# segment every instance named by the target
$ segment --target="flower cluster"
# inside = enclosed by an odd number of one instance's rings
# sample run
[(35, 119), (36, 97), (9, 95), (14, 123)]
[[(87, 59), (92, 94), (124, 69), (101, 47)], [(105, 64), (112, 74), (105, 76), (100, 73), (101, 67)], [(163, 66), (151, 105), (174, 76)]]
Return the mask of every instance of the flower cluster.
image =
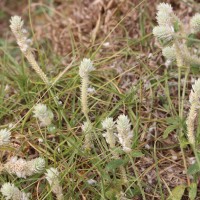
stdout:
[(153, 33), (157, 38), (165, 41), (168, 42), (172, 40), (174, 36), (173, 37), (174, 32), (174, 28), (172, 27), (162, 26), (158, 26), (153, 29)]
[(17, 43), (20, 48), (20, 49), (27, 59), (33, 68), (36, 72), (41, 78), (44, 82), (44, 83), (48, 85), (49, 83), (49, 81), (46, 75), (39, 66), (35, 59), (30, 47), (31, 47), (32, 41), (32, 39), (28, 39), (27, 36), (27, 30), (23, 28), (24, 23), (20, 16), (12, 16), (10, 20), (10, 27), (15, 36)]
[(35, 119), (36, 118), (38, 118), (41, 123), (41, 126), (48, 126), (50, 125), (52, 121), (54, 116), (53, 117), (53, 112), (48, 108), (47, 107), (45, 104), (38, 104), (34, 106), (34, 111), (33, 111)]
[(199, 79), (195, 81), (194, 86), (193, 84), (192, 89), (191, 91), (189, 101), (191, 105), (190, 106), (190, 110), (186, 121), (187, 127), (188, 132), (187, 133), (190, 144), (195, 145), (194, 127), (195, 120), (197, 115), (197, 113), (200, 107), (200, 98), (199, 100), (200, 92), (200, 77)]
[(11, 174), (14, 174), (18, 176), (16, 177), (22, 178), (26, 178), (27, 176), (31, 176), (37, 173), (41, 173), (45, 168), (45, 161), (44, 159), (39, 157), (29, 161), (27, 161), (21, 158), (18, 159), (17, 157), (11, 157), (9, 161), (8, 162), (4, 164), (3, 169), (7, 172)]
[(81, 127), (83, 132), (85, 135), (85, 139), (84, 148), (86, 149), (90, 149), (92, 145), (91, 140), (92, 134), (91, 136), (92, 128), (92, 124), (88, 121), (87, 121), (83, 123), (82, 127)]
[(172, 41), (174, 37), (174, 26), (177, 21), (178, 23), (178, 18), (174, 15), (173, 10), (170, 4), (162, 3), (157, 7), (158, 12), (157, 13), (157, 17), (158, 26), (157, 26), (153, 29), (153, 33), (157, 38), (162, 40), (166, 42)]
[(91, 138), (92, 125), (88, 115), (89, 110), (88, 105), (88, 96), (89, 90), (88, 92), (89, 78), (89, 73), (95, 69), (91, 60), (86, 58), (84, 58), (81, 63), (79, 67), (79, 74), (81, 78), (81, 103), (82, 111), (84, 115), (87, 120), (88, 121), (84, 123), (82, 127), (82, 129), (85, 134), (85, 143), (84, 145), (86, 149), (90, 149), (91, 147)]
[(81, 78), (81, 100), (82, 110), (83, 112), (87, 119), (88, 107), (88, 93), (89, 77), (89, 73), (95, 69), (91, 60), (86, 58), (84, 58), (81, 63), (79, 69), (79, 74)]
[(168, 46), (166, 48), (165, 46), (162, 50), (162, 53), (165, 58), (171, 62), (175, 61), (176, 59), (176, 54), (174, 46), (170, 46), (172, 47)]
[(0, 146), (4, 145), (9, 144), (11, 135), (10, 131), (6, 129), (1, 129), (0, 132)]
[[(162, 54), (166, 59), (168, 64), (172, 63), (172, 62), (176, 61), (178, 66), (180, 67), (184, 65), (186, 66), (191, 65), (200, 65), (200, 60), (197, 55), (192, 55), (189, 50), (186, 42), (185, 37), (189, 37), (188, 32), (190, 35), (190, 32), (196, 33), (200, 32), (200, 14), (197, 14), (191, 18), (190, 24), (191, 30), (186, 30), (180, 20), (174, 13), (171, 5), (166, 3), (160, 3), (157, 8), (157, 14), (156, 18), (157, 20), (158, 26), (154, 27), (153, 32), (154, 36), (161, 41)], [(165, 46), (165, 45), (170, 45), (166, 47)]]
[(119, 141), (122, 146), (124, 151), (128, 153), (132, 150), (131, 149), (132, 144), (131, 140), (133, 137), (133, 131), (131, 130), (131, 126), (130, 121), (126, 115), (120, 115), (117, 120), (117, 124), (116, 126), (117, 128)]
[[(116, 142), (115, 138), (117, 136), (119, 140), (119, 143), (122, 145), (123, 149), (124, 152), (129, 153), (131, 150), (133, 134), (133, 130), (132, 132), (131, 127), (130, 121), (127, 116), (122, 114), (122, 115), (119, 116), (116, 122), (113, 121), (113, 118), (106, 118), (102, 123), (103, 128), (107, 131), (102, 135), (106, 138), (106, 142), (110, 145), (111, 148), (115, 147), (115, 142)], [(115, 134), (114, 133), (115, 127), (117, 128), (117, 133), (115, 137)]]
[(192, 31), (192, 32), (196, 33), (200, 32), (200, 14), (195, 14), (191, 19), (190, 24)]
[(27, 193), (21, 192), (16, 186), (15, 188), (14, 184), (8, 183), (4, 183), (1, 188), (1, 190), (0, 190), (2, 194), (5, 198), (7, 200), (29, 200), (30, 194), (31, 193)]
[(52, 189), (52, 192), (56, 195), (57, 199), (58, 200), (62, 200), (63, 198), (62, 187), (60, 185), (59, 177), (59, 173), (57, 169), (55, 168), (51, 168), (46, 170), (48, 172), (46, 173), (45, 174), (46, 178)]
[(103, 122), (102, 120), (102, 125), (103, 129), (107, 130), (106, 131), (103, 135), (104, 138), (105, 136), (106, 141), (110, 146), (111, 148), (115, 147), (116, 139), (115, 134), (114, 136), (115, 122), (114, 123), (113, 118), (109, 117), (110, 118), (106, 118)]
[(86, 58), (84, 58), (81, 62), (79, 69), (79, 74), (81, 78), (85, 78), (84, 77), (89, 75), (89, 73), (95, 69), (91, 60)]
[(17, 44), (18, 44), (22, 52), (28, 52), (26, 51), (30, 50), (30, 45), (32, 44), (32, 40), (27, 38), (27, 30), (23, 28), (24, 23), (20, 16), (13, 16), (12, 18), (11, 16), (10, 24), (11, 22), (10, 27), (15, 36), (17, 40)]

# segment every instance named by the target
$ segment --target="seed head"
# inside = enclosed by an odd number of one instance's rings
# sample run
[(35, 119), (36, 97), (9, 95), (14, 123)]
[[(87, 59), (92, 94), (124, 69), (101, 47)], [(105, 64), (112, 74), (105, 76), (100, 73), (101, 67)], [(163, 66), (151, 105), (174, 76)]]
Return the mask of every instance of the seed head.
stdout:
[(170, 61), (175, 61), (176, 60), (176, 56), (175, 49), (172, 45), (172, 47), (166, 47), (162, 49), (162, 53), (165, 58)]
[(192, 18), (190, 22), (190, 25), (193, 32), (196, 33), (200, 32), (200, 14), (195, 14)]
[(41, 123), (42, 126), (48, 126), (50, 125), (52, 121), (54, 116), (53, 117), (53, 112), (48, 108), (47, 107), (45, 104), (36, 104), (38, 105), (34, 106), (34, 111), (33, 111), (35, 119), (36, 118), (38, 118)]
[(81, 62), (81, 64), (79, 68), (79, 74), (82, 78), (86, 76), (88, 76), (89, 73), (95, 69), (93, 66), (93, 64), (91, 60), (86, 58), (84, 58)]
[(4, 145), (9, 143), (10, 141), (11, 134), (9, 130), (5, 129), (1, 129), (0, 132), (0, 146)]
[(154, 36), (158, 38), (159, 39), (164, 40), (162, 41), (168, 42), (172, 40), (174, 36), (174, 29), (173, 27), (163, 26), (156, 26), (155, 28), (154, 26), (153, 32)]
[(0, 190), (2, 194), (5, 198), (7, 200), (29, 200), (30, 194), (31, 193), (27, 193), (21, 192), (16, 186), (15, 188), (14, 184), (8, 183), (4, 183), (2, 186), (1, 190)]

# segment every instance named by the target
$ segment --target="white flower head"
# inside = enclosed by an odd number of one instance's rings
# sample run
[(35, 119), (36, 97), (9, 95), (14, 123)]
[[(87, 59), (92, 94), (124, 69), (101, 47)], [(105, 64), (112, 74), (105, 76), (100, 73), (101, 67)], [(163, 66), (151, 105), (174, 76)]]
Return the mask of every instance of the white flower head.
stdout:
[(86, 76), (88, 76), (89, 73), (95, 69), (91, 60), (86, 58), (84, 58), (81, 62), (79, 69), (79, 74), (82, 78)]
[(45, 160), (43, 158), (39, 157), (37, 158), (36, 158), (32, 160), (27, 162), (27, 168), (29, 168), (30, 174), (31, 176), (34, 172), (34, 174), (37, 173), (42, 173), (44, 171), (45, 167)]
[(109, 117), (107, 118), (103, 121), (102, 122), (103, 129), (107, 130), (106, 131), (103, 135), (103, 137), (105, 137), (107, 143), (109, 144), (111, 148), (114, 148), (116, 140), (115, 138), (117, 137), (114, 135), (115, 123), (113, 120), (113, 118)]
[(51, 186), (54, 182), (55, 181), (57, 180), (59, 176), (59, 172), (58, 171), (56, 168), (52, 168), (45, 170), (48, 172), (46, 173), (45, 173), (47, 181), (48, 181)]
[(53, 117), (53, 112), (48, 108), (47, 107), (45, 104), (40, 104), (42, 103), (38, 104), (35, 106), (34, 107), (34, 111), (33, 111), (35, 119), (36, 118), (38, 118), (41, 123), (42, 126), (48, 126), (50, 125), (52, 121), (54, 116)]
[(174, 24), (172, 24), (174, 17), (173, 10), (171, 5), (166, 3), (160, 3), (158, 7), (157, 8), (158, 12), (157, 13), (157, 21), (160, 26), (168, 26), (166, 25), (170, 26)]
[(196, 33), (200, 32), (200, 14), (195, 14), (191, 19), (190, 24), (191, 28), (194, 33)]
[(171, 27), (167, 26), (156, 26), (155, 28), (154, 26), (153, 32), (154, 36), (158, 38), (159, 39), (164, 40), (162, 41), (168, 42), (172, 40), (174, 36), (174, 29), (171, 25)]
[(173, 10), (171, 5), (167, 3), (161, 3), (157, 6), (157, 10), (162, 12), (169, 13), (173, 13)]
[(199, 96), (200, 94), (200, 78), (196, 80), (195, 81), (193, 85), (192, 84), (192, 88), (194, 92), (194, 93), (198, 93)]
[(52, 192), (57, 196), (57, 200), (58, 198), (59, 200), (63, 198), (62, 187), (60, 186), (59, 173), (57, 169), (55, 168), (51, 168), (46, 170), (48, 172), (46, 173), (45, 174), (46, 178), (48, 182), (52, 189)]
[(116, 125), (118, 133), (117, 136), (121, 145), (122, 145), (123, 149), (126, 153), (129, 153), (131, 151), (132, 141), (133, 133), (131, 129), (131, 126), (130, 121), (127, 116), (122, 114), (122, 115), (119, 116), (117, 120), (117, 125)]
[(0, 146), (4, 145), (9, 143), (10, 141), (11, 134), (9, 130), (5, 129), (1, 129), (0, 132)]
[(25, 53), (26, 52), (30, 49), (30, 45), (33, 43), (29, 42), (32, 40), (30, 39), (28, 39), (26, 33), (27, 35), (27, 30), (26, 32), (24, 28), (23, 27), (24, 23), (20, 16), (13, 16), (12, 18), (11, 16), (10, 23), (10, 27), (15, 36), (17, 40), (17, 44), (18, 44), (21, 50), (21, 51)]
[(130, 121), (126, 115), (122, 114), (118, 117), (117, 122), (117, 127), (118, 131), (122, 132), (122, 131), (126, 130), (125, 131), (129, 132), (130, 131), (130, 127), (131, 127)]
[(82, 127), (81, 127), (83, 132), (86, 133), (93, 131), (92, 130), (92, 124), (91, 123), (86, 121), (86, 122), (83, 123)]
[(15, 33), (21, 31), (24, 24), (24, 23), (20, 16), (12, 16), (10, 20), (10, 26), (11, 30)]
[(33, 174), (40, 173), (44, 170), (45, 166), (45, 162), (44, 159), (40, 158), (33, 159), (29, 161), (27, 161), (21, 158), (18, 159), (17, 157), (11, 157), (9, 161), (8, 162), (4, 164), (4, 170), (7, 172), (11, 174), (15, 174), (17, 177), (22, 178), (26, 178), (28, 176), (32, 176)]
[(31, 193), (27, 193), (21, 192), (16, 186), (15, 188), (14, 184), (8, 183), (4, 183), (2, 186), (1, 190), (0, 190), (2, 194), (6, 199), (7, 200), (29, 200), (30, 194)]
[(113, 118), (109, 117), (104, 120), (102, 122), (103, 129), (109, 129), (113, 130), (115, 126), (115, 121), (114, 123)]
[(163, 48), (162, 51), (163, 56), (168, 60), (171, 61), (171, 62), (176, 60), (176, 55), (175, 48), (173, 46), (171, 47), (168, 46), (168, 47)]

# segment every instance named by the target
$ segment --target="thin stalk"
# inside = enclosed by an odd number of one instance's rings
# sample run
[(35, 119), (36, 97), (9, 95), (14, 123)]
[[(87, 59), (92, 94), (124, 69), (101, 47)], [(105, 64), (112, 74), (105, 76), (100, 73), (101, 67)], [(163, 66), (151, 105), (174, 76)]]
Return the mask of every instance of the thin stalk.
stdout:
[(159, 189), (160, 189), (161, 199), (164, 200), (164, 197), (162, 187), (161, 180), (159, 174), (158, 160), (157, 157), (157, 147), (156, 149), (157, 145), (157, 131), (155, 131), (155, 137), (156, 139), (154, 143), (154, 157), (153, 155), (154, 158), (156, 170), (156, 173), (158, 181)]
[[(181, 70), (183, 66), (183, 59), (181, 54), (181, 50), (180, 50), (178, 41), (175, 41), (176, 55), (177, 64), (178, 70), (178, 93), (179, 111), (179, 117), (181, 121), (183, 117), (183, 115), (184, 99), (180, 99), (183, 97), (185, 96), (186, 83), (185, 82), (185, 87), (184, 85), (183, 90), (182, 97), (181, 96)], [(178, 137), (183, 160), (185, 171), (187, 171), (187, 165), (184, 150), (181, 143), (181, 139), (183, 132), (182, 127), (180, 127), (178, 133)], [(187, 181), (189, 187), (190, 185), (190, 180), (188, 175), (186, 175), (187, 177)], [(186, 71), (185, 77), (185, 81), (188, 75), (189, 71)]]
[[(59, 111), (61, 115), (67, 124), (69, 129), (70, 127), (71, 129), (71, 126), (68, 120), (67, 119), (65, 114), (63, 110), (59, 104), (58, 100), (55, 96), (53, 91), (50, 87), (49, 89), (50, 93)], [(58, 121), (61, 122), (61, 120)]]
[(88, 76), (84, 76), (82, 79), (81, 92), (81, 97), (82, 111), (88, 122), (90, 122), (90, 120), (88, 114), (88, 96), (87, 91), (89, 79)]
[(136, 177), (137, 183), (140, 189), (142, 196), (143, 200), (146, 200), (145, 192), (144, 191), (141, 184), (140, 178), (138, 174), (137, 169), (134, 163), (130, 154), (127, 155), (129, 156), (132, 166), (132, 167), (134, 171)]
[[(120, 168), (120, 170), (123, 183), (126, 184), (128, 183), (128, 178), (127, 177), (125, 168), (122, 166), (120, 166), (119, 170)], [(115, 159), (119, 159), (119, 156), (116, 151), (113, 150), (113, 152), (110, 148), (110, 150), (112, 154)]]
[(195, 145), (191, 145), (194, 153), (195, 155), (196, 160), (199, 167), (200, 169), (200, 160), (198, 155), (197, 152)]

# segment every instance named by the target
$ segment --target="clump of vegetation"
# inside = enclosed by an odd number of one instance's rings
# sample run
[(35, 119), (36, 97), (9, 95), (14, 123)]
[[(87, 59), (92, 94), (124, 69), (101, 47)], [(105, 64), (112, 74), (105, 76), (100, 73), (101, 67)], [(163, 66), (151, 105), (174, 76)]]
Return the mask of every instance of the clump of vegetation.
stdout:
[[(195, 14), (190, 21), (190, 29), (187, 28), (175, 14), (170, 4), (160, 3), (157, 8), (157, 25), (153, 30), (153, 34), (158, 41), (162, 50), (162, 54), (166, 59), (167, 70), (171, 66), (177, 66), (178, 76), (178, 106), (177, 118), (169, 118), (170, 124), (163, 133), (165, 140), (174, 130), (180, 146), (187, 184), (176, 185), (172, 191), (162, 177), (162, 173), (168, 169), (160, 171), (159, 166), (166, 158), (158, 160), (158, 154), (157, 145), (160, 141), (156, 129), (151, 127), (147, 131), (145, 122), (155, 120), (144, 117), (142, 124), (138, 113), (141, 109), (141, 104), (145, 107), (149, 102), (143, 101), (142, 94), (139, 94), (136, 87), (132, 88), (127, 92), (121, 92), (120, 88), (108, 78), (110, 84), (115, 86), (108, 90), (109, 86), (103, 83), (107, 72), (99, 72), (104, 75), (96, 76), (100, 62), (95, 62), (95, 51), (76, 63), (73, 62), (60, 73), (57, 77), (53, 78), (41, 66), (35, 53), (33, 41), (28, 36), (28, 32), (24, 27), (24, 22), (20, 16), (11, 16), (10, 27), (16, 39), (17, 44), (23, 56), (39, 77), (42, 82), (32, 81), (31, 84), (37, 86), (33, 93), (41, 96), (35, 100), (22, 101), (18, 104), (25, 104), (24, 112), (16, 124), (2, 127), (0, 131), (0, 147), (2, 151), (2, 159), (0, 167), (0, 171), (5, 179), (0, 191), (5, 199), (18, 200), (27, 200), (31, 198), (48, 199), (56, 198), (57, 200), (72, 199), (109, 199), (124, 200), (140, 198), (144, 200), (154, 198), (153, 193), (159, 199), (172, 199), (181, 200), (187, 187), (189, 199), (195, 199), (197, 195), (198, 177), (200, 170), (200, 156), (198, 148), (199, 144), (196, 125), (200, 103), (200, 78), (193, 83), (189, 99), (190, 107), (188, 114), (186, 108), (187, 103), (186, 92), (189, 73), (200, 65), (197, 48), (195, 44), (200, 28), (200, 14)], [(193, 163), (188, 167), (185, 151), (191, 145), (195, 157)], [(70, 69), (72, 70), (64, 81), (67, 86), (65, 91), (59, 82), (61, 77)], [(172, 104), (170, 97), (168, 96), (169, 105), (164, 104), (162, 111), (169, 108), (176, 112), (176, 108)], [(147, 144), (152, 132), (155, 132), (155, 142)], [(152, 89), (151, 84), (158, 85), (164, 80), (153, 83), (154, 79), (146, 87)], [(113, 93), (108, 105), (103, 108), (107, 103), (107, 93)], [(147, 167), (142, 159), (147, 160), (153, 166)], [(28, 148), (18, 144), (18, 141), (28, 144)], [(169, 149), (159, 144), (159, 150)], [(177, 158), (174, 154), (172, 158), (174, 164)], [(37, 184), (36, 196), (33, 187)], [(151, 168), (156, 168), (150, 175)], [(143, 140), (145, 133), (147, 142)], [(63, 94), (66, 98), (59, 99)], [(149, 159), (152, 153), (153, 160)], [(23, 192), (22, 188), (30, 193)], [(165, 76), (164, 82), (168, 81)], [(184, 81), (181, 80), (184, 74)], [(100, 104), (97, 109), (96, 104)], [(18, 145), (18, 150), (14, 149)], [(167, 195), (165, 191), (169, 190)], [(22, 71), (26, 75), (25, 70)]]

